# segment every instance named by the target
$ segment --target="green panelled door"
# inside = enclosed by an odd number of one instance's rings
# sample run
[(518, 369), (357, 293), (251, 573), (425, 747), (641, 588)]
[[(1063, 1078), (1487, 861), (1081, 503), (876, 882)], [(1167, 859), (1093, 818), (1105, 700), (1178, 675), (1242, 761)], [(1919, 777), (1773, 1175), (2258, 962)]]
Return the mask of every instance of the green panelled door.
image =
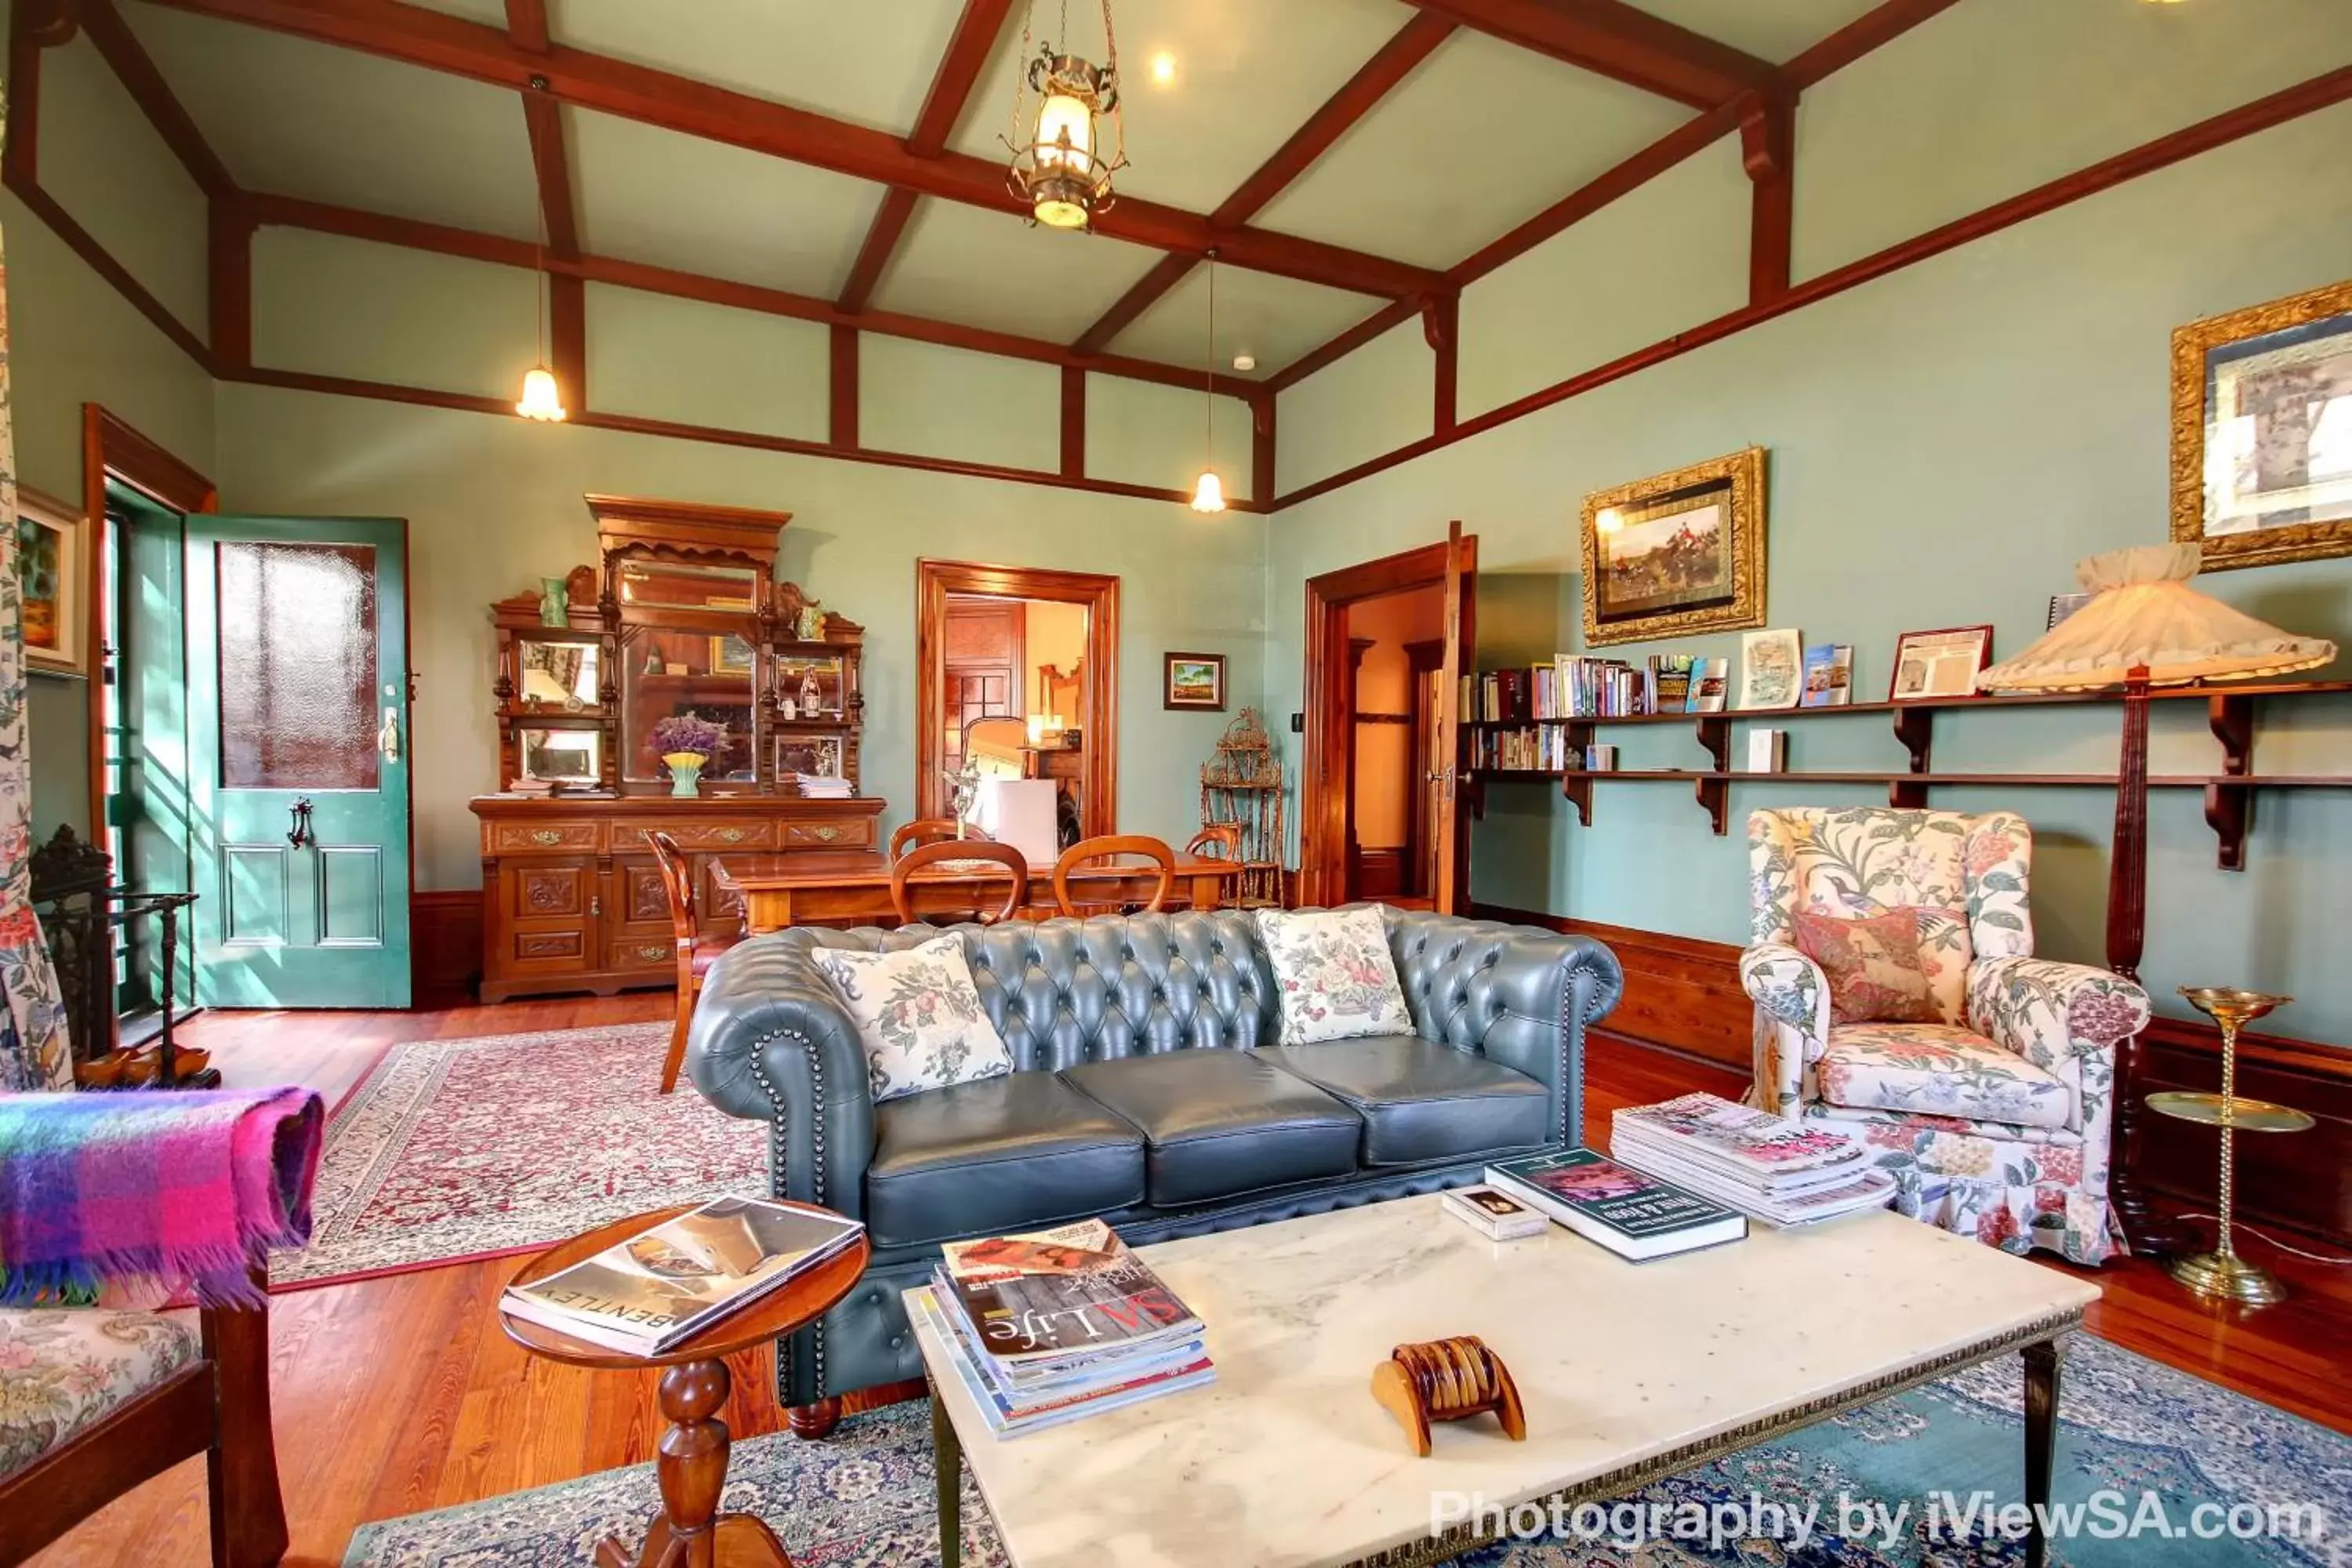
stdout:
[(187, 710), (198, 995), (206, 1005), (233, 1007), (404, 1007), (409, 1002), (410, 789), (404, 522), (397, 520), (306, 520), (196, 515), (186, 518)]

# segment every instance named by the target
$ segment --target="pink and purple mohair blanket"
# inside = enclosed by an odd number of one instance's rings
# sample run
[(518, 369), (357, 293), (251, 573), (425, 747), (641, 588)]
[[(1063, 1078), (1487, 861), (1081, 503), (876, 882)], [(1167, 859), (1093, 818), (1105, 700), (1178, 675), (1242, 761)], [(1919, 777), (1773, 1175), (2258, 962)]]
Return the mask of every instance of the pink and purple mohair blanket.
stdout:
[(192, 1293), (205, 1306), (257, 1305), (256, 1279), (272, 1248), (299, 1246), (310, 1237), (311, 1192), (326, 1120), (319, 1095), (299, 1088), (252, 1090), (0, 1095), (0, 1306), (85, 1305), (110, 1288)]

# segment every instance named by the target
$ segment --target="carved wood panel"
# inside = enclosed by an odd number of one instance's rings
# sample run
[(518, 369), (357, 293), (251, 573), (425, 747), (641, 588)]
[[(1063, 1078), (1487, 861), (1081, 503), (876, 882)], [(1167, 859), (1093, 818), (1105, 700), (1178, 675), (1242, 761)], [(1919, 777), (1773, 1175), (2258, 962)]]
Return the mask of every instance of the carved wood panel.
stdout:
[(527, 919), (583, 915), (588, 910), (590, 875), (587, 868), (569, 865), (543, 867), (525, 864), (513, 868), (516, 916)]

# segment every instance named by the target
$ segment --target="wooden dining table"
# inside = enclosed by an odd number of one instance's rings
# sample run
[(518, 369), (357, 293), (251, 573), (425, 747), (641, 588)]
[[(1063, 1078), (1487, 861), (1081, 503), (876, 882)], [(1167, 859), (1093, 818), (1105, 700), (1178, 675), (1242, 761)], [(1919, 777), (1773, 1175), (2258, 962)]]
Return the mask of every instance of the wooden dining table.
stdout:
[[(872, 849), (721, 855), (711, 873), (719, 889), (741, 903), (748, 935), (798, 925), (896, 924), (889, 858)], [(916, 916), (964, 913), (996, 903), (1009, 873), (991, 861), (973, 861), (969, 870), (950, 862), (921, 868), (908, 880)], [(1074, 897), (1087, 906), (1149, 903), (1158, 885), (1159, 867), (1147, 861), (1090, 861), (1069, 873)], [(1213, 910), (1226, 901), (1229, 884), (1242, 873), (1238, 862), (1177, 855), (1169, 901)], [(1027, 911), (1041, 917), (1055, 914), (1052, 864), (1031, 865)]]

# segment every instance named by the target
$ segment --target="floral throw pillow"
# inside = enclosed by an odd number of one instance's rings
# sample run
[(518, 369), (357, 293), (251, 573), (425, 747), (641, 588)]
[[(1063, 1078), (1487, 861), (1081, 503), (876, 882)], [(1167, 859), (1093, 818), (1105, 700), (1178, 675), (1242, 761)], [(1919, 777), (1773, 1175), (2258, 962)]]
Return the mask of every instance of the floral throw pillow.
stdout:
[(1414, 1030), (1389, 948), (1380, 910), (1368, 909), (1294, 913), (1260, 909), (1255, 918), (1279, 989), (1282, 1044), (1287, 1046), (1362, 1037), (1412, 1034)]
[(867, 1063), (872, 1100), (877, 1104), (916, 1092), (1008, 1075), (1014, 1069), (1011, 1053), (982, 1006), (959, 936), (945, 934), (910, 948), (881, 953), (815, 947), (810, 955), (842, 998), (858, 1028)]
[(1833, 1023), (1941, 1023), (1922, 958), (1920, 910), (1907, 905), (1860, 919), (1845, 919), (1801, 910), (1793, 916), (1795, 946), (1820, 965), (1829, 984)]

